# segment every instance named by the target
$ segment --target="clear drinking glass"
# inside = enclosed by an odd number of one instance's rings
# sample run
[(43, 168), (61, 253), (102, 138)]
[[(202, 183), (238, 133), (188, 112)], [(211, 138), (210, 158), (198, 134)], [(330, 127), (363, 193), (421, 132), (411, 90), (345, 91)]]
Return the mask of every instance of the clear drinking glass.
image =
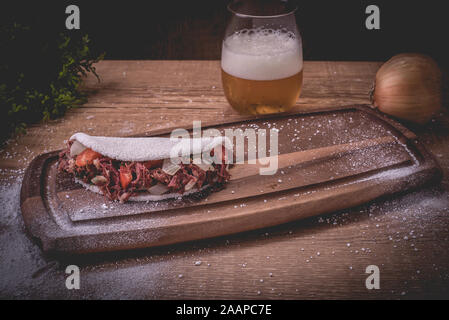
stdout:
[(239, 1), (231, 3), (228, 7), (231, 17), (228, 23), (223, 41), (221, 63), (223, 88), (227, 100), (234, 109), (243, 114), (265, 114), (283, 112), (292, 108), (296, 102), (301, 92), (303, 77), (303, 61), (301, 37), (296, 24), (295, 14), (297, 7), (286, 1)]

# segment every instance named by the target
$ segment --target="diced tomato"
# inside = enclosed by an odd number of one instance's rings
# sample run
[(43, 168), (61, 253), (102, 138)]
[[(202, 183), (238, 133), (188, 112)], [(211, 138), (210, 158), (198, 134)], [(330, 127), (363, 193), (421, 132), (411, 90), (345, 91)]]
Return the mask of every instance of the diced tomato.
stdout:
[(144, 163), (144, 166), (148, 169), (158, 168), (162, 167), (163, 161), (164, 160), (149, 160)]
[(128, 168), (123, 166), (121, 166), (120, 169), (120, 183), (123, 189), (126, 189), (129, 184), (131, 183), (132, 179), (132, 174)]
[(101, 157), (102, 156), (100, 153), (96, 152), (91, 149), (87, 148), (76, 157), (76, 161), (75, 163), (79, 168), (88, 164), (92, 164), (93, 160)]

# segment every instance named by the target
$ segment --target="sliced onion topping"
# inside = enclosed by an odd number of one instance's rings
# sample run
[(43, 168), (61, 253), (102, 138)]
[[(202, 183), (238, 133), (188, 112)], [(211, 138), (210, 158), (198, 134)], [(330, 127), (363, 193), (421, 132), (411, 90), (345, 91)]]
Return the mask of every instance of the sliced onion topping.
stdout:
[(196, 183), (196, 180), (194, 179), (192, 179), (185, 185), (184, 190), (187, 191), (188, 191), (194, 187)]
[(95, 177), (91, 179), (91, 182), (96, 185), (103, 185), (107, 183), (107, 179), (104, 176), (98, 175), (96, 176)]
[(169, 175), (172, 175), (176, 174), (177, 171), (181, 169), (181, 166), (177, 164), (172, 163), (170, 159), (165, 159), (162, 166), (162, 170)]
[(72, 144), (70, 148), (70, 155), (71, 157), (75, 157), (76, 156), (82, 152), (86, 149), (86, 147), (76, 140), (72, 143)]
[(157, 183), (157, 184), (147, 189), (150, 194), (157, 195), (161, 195), (167, 192), (169, 189), (168, 187), (160, 183)]

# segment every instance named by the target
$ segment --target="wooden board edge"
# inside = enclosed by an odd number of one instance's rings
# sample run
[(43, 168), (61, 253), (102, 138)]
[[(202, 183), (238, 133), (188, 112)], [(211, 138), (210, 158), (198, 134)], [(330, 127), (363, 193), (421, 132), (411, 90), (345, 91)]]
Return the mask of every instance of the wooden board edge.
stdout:
[[(29, 236), (41, 247), (44, 252), (52, 250), (56, 236), (59, 227), (55, 221), (50, 217), (49, 210), (44, 203), (43, 194), (43, 172), (48, 163), (54, 159), (59, 153), (59, 151), (52, 151), (38, 156), (31, 161), (25, 172), (21, 188), (20, 197), (20, 204), (21, 212), (24, 222), (25, 228)], [(29, 183), (35, 180), (35, 184)]]
[[(392, 186), (386, 190), (378, 188), (378, 183), (377, 179), (339, 186), (340, 192), (337, 197), (328, 197), (325, 202), (318, 198), (314, 202), (321, 200), (318, 211), (313, 208), (313, 202), (304, 201), (298, 204), (293, 204), (286, 206), (274, 206), (264, 210), (260, 210), (249, 215), (235, 216), (208, 222), (208, 229), (204, 225), (204, 221), (187, 224), (166, 227), (169, 231), (162, 231), (155, 229), (130, 230), (115, 233), (112, 236), (116, 237), (113, 249), (110, 245), (111, 241), (111, 234), (88, 234), (80, 236), (62, 235), (56, 241), (50, 251), (54, 254), (81, 254), (117, 251), (164, 246), (184, 242), (207, 239), (269, 227), (345, 209), (353, 207), (381, 198), (387, 197), (397, 193), (402, 193), (440, 181), (440, 171), (430, 163), (427, 163), (411, 175), (405, 175), (397, 179), (393, 177), (382, 181), (382, 183), (392, 182)], [(364, 191), (360, 197), (350, 197), (350, 202), (340, 200), (351, 193), (362, 184)], [(269, 224), (264, 223), (264, 218), (275, 213), (278, 218)], [(258, 215), (258, 225), (247, 227), (249, 221), (254, 222), (254, 214)], [(210, 223), (216, 224), (215, 228), (210, 227)], [(178, 234), (183, 236), (176, 238), (172, 236)], [(129, 239), (135, 239), (130, 246)], [(128, 241), (120, 243), (122, 238)], [(221, 228), (217, 233), (217, 226)], [(152, 239), (143, 241), (138, 239)], [(409, 183), (411, 178), (414, 183)]]

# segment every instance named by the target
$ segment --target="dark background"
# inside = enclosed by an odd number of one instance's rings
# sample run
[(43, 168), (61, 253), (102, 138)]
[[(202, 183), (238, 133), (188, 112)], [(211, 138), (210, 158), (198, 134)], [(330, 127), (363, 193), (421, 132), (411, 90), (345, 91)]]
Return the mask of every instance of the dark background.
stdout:
[[(78, 5), (81, 12), (81, 31), (89, 34), (95, 47), (106, 52), (106, 59), (220, 59), (221, 43), (227, 19), (226, 6), (229, 0), (199, 0), (143, 1), (132, 0), (122, 1), (63, 1), (34, 1), (20, 2), (4, 1), (1, 6), (2, 16), (15, 17), (20, 20), (39, 19), (52, 28), (65, 29), (65, 7), (70, 4)], [(378, 1), (343, 0), (337, 1), (305, 0), (297, 2), (299, 6), (297, 17), (299, 27), (303, 37), (304, 55), (305, 60), (386, 60), (393, 55), (402, 52), (419, 52), (428, 54), (435, 58), (445, 70), (449, 69), (446, 57), (449, 53), (447, 35), (449, 28), (445, 1)], [(370, 4), (379, 5), (381, 16), (381, 30), (366, 30), (365, 25), (365, 8)]]

